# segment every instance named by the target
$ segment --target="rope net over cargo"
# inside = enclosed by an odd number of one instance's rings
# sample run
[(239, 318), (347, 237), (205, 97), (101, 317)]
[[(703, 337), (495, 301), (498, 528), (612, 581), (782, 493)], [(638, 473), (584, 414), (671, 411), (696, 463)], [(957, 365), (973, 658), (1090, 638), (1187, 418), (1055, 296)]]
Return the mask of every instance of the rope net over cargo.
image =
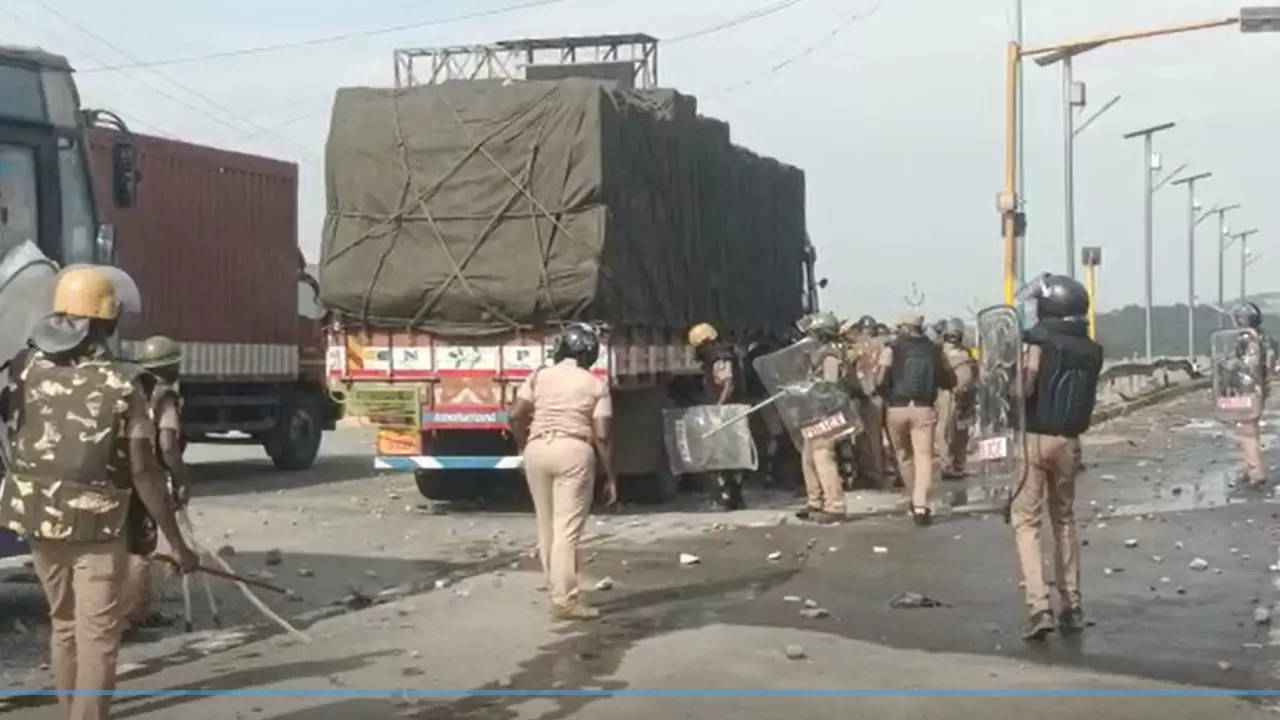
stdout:
[(731, 145), (725, 125), (696, 116), (693, 99), (670, 91), (632, 91), (607, 83), (573, 79), (553, 82), (456, 82), (399, 90), (352, 88), (338, 91), (326, 154), (327, 213), (320, 271), (322, 302), (348, 320), (375, 327), (408, 328), (467, 335), (491, 334), (576, 319), (624, 326), (677, 329), (707, 318), (732, 331), (762, 331), (787, 325), (800, 313), (804, 240), (803, 173)]

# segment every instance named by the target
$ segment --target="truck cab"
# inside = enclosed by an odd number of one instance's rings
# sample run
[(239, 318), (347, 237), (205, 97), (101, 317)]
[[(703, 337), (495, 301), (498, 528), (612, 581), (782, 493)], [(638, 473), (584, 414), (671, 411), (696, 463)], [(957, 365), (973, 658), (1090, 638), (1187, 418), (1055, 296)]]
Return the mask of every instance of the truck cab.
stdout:
[[(110, 263), (113, 251), (111, 227), (101, 224), (92, 189), (86, 135), (87, 126), (102, 122), (124, 129), (118, 118), (104, 111), (82, 110), (69, 63), (64, 57), (32, 48), (0, 46), (0, 107), (0, 255), (24, 241), (32, 240), (48, 257), (63, 266), (78, 263)], [(124, 140), (113, 150), (113, 200), (124, 207), (132, 204), (135, 191), (132, 146)]]

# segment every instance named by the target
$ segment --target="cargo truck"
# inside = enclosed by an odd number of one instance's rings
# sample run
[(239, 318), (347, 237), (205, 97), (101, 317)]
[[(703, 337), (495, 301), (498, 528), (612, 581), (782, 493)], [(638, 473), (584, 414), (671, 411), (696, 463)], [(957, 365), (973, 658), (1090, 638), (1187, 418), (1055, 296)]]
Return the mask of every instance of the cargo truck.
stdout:
[[(322, 301), (329, 313), (327, 371), (331, 391), (346, 402), (346, 412), (376, 427), (375, 468), (413, 472), (424, 496), (448, 495), (482, 475), (466, 471), (516, 469), (522, 464), (508, 430), (507, 410), (520, 383), (550, 361), (552, 343), (564, 321), (587, 321), (602, 331), (602, 350), (593, 371), (610, 382), (614, 404), (615, 468), (621, 477), (648, 480), (651, 495), (668, 496), (676, 489), (663, 454), (661, 409), (697, 401), (700, 367), (683, 334), (695, 322), (713, 322), (726, 342), (739, 344), (786, 332), (809, 303), (805, 265), (813, 259), (805, 234), (803, 172), (731, 144), (727, 124), (697, 115), (695, 98), (652, 86), (657, 73), (646, 61), (589, 64), (590, 79), (575, 77), (574, 66), (536, 73), (535, 51), (651, 41), (646, 35), (500, 42), (494, 46), (397, 52), (398, 89), (344, 88), (337, 91), (326, 152), (327, 210), (319, 272)], [(555, 79), (453, 79), (437, 71), (420, 85), (407, 58), (433, 56), (432, 68), (510, 67), (463, 54), (512, 52), (527, 64), (527, 76)]]

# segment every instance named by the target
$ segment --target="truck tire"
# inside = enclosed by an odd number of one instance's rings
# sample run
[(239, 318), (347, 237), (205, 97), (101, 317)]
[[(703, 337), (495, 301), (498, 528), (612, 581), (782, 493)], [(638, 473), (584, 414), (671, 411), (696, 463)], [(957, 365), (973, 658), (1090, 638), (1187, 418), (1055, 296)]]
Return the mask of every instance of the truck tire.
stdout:
[(474, 471), (426, 470), (421, 469), (414, 471), (415, 483), (421, 495), (428, 500), (439, 501), (453, 501), (474, 499), (484, 494), (484, 477)]
[(302, 470), (311, 467), (318, 453), (323, 433), (322, 419), (317, 404), (304, 396), (285, 396), (277, 427), (266, 436), (263, 443), (266, 451), (276, 468), (283, 470)]

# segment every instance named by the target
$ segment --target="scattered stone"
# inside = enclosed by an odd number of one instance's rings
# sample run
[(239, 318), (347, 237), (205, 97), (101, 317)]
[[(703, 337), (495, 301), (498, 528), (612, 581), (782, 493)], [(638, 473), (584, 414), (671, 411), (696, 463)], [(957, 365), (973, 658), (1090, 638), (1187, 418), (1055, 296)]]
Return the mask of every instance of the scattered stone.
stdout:
[(595, 588), (598, 591), (608, 591), (614, 588), (614, 582), (612, 578), (606, 576), (596, 583)]
[(1129, 538), (1123, 541), (1126, 548), (1135, 548), (1138, 546), (1139, 542), (1137, 538)]
[(767, 558), (770, 562), (774, 562), (779, 561), (782, 557), (782, 551), (775, 551), (768, 554)]
[(1167, 576), (1162, 576), (1159, 580), (1161, 584), (1167, 584), (1171, 582), (1171, 578)]
[(1213, 571), (1214, 574), (1221, 575), (1224, 571), (1220, 568), (1214, 568)]
[(1269, 624), (1271, 621), (1271, 617), (1270, 610), (1265, 607), (1258, 607), (1254, 609), (1254, 620), (1256, 624)]
[(1186, 595), (1187, 591), (1185, 587), (1178, 587), (1175, 592), (1179, 595)]
[(377, 576), (377, 572), (371, 569), (364, 570), (364, 575), (372, 579), (376, 579), (378, 575)]
[(829, 617), (830, 614), (828, 610), (824, 608), (816, 607), (818, 608), (805, 608), (799, 611), (801, 617), (812, 620)]
[(1150, 558), (1153, 563), (1158, 564), (1162, 564), (1164, 560), (1163, 556), (1158, 555), (1154, 555)]
[(691, 565), (700, 563), (700, 559), (698, 556), (688, 553), (681, 553), (679, 556), (679, 563), (682, 565)]
[(269, 549), (264, 555), (263, 561), (265, 565), (272, 566), (281, 564), (283, 558), (282, 553), (279, 549)]
[(884, 546), (873, 546), (873, 554), (888, 554), (888, 548)]
[(817, 538), (812, 538), (807, 541), (806, 546), (810, 549), (814, 548), (817, 543)]
[(434, 589), (439, 590), (444, 589), (448, 587), (450, 583), (449, 579), (445, 578), (441, 578), (434, 581)]
[(814, 600), (810, 599), (806, 599), (803, 603), (804, 607), (809, 608), (815, 608), (819, 606)]
[(1194, 571), (1203, 571), (1209, 569), (1209, 562), (1202, 558), (1194, 558), (1189, 565), (1189, 568)]
[(784, 649), (784, 653), (787, 658), (793, 660), (799, 660), (804, 659), (807, 657), (805, 649), (802, 645), (787, 645)]
[(1247, 642), (1242, 644), (1242, 648), (1248, 650), (1259, 650), (1263, 648), (1263, 645), (1260, 643), (1251, 642)]
[(1229, 671), (1232, 667), (1231, 663), (1224, 661), (1218, 661), (1217, 665), (1220, 671), (1225, 672)]
[(401, 669), (402, 676), (420, 676), (424, 674), (424, 672), (421, 668), (414, 666), (406, 666)]
[(1002, 634), (1003, 632), (1000, 626), (997, 623), (991, 622), (986, 624), (986, 629), (990, 632), (994, 634)]
[(234, 547), (228, 544), (222, 546), (217, 549), (216, 554), (220, 557), (230, 557), (235, 555), (236, 551)]
[(1123, 568), (1118, 568), (1104, 567), (1104, 575), (1109, 576), (1116, 574), (1122, 573), (1124, 571)]
[(895, 609), (905, 609), (926, 608), (947, 607), (946, 603), (933, 599), (916, 592), (902, 592), (892, 598), (889, 602), (889, 607)]
[(838, 552), (839, 548), (836, 546), (830, 546), (827, 551), (829, 554), (833, 554)]
[(1182, 550), (1184, 546), (1182, 541), (1175, 541), (1174, 546), (1174, 548), (1178, 550)]
[(28, 626), (19, 618), (14, 618), (12, 625), (15, 633), (26, 635), (29, 631)]
[(792, 595), (788, 595), (783, 597), (783, 602), (794, 603), (799, 603), (803, 600), (800, 596)]
[(1117, 479), (1115, 475), (1109, 474), (1104, 474), (1100, 476), (1100, 480), (1107, 482), (1113, 482)]
[(303, 602), (303, 597), (293, 590), (286, 588), (285, 595), (286, 599), (292, 602)]
[(402, 617), (406, 617), (410, 615), (414, 612), (415, 608), (411, 605), (397, 605), (395, 608), (395, 612)]
[(1229, 553), (1233, 555), (1235, 555), (1239, 553), (1239, 551), (1237, 547), (1233, 547), (1229, 548)]

